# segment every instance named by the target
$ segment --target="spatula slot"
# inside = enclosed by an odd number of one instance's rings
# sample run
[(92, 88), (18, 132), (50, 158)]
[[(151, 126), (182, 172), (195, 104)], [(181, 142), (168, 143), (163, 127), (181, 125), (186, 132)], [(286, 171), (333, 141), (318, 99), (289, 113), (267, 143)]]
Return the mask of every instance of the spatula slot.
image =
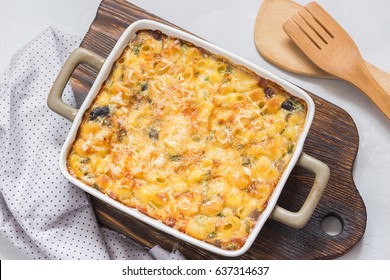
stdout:
[[(305, 6), (305, 8), (308, 12), (318, 24), (319, 25), (326, 31), (331, 38), (335, 38), (331, 31), (329, 27), (330, 26), (334, 23), (334, 21), (332, 17), (319, 5), (315, 2), (312, 2)], [(326, 24), (329, 23), (331, 24)]]

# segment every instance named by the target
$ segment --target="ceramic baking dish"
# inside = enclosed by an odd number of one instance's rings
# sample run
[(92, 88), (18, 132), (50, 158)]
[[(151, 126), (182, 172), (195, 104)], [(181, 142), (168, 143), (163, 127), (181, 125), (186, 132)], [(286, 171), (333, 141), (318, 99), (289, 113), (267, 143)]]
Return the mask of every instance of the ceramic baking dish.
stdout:
[[(148, 20), (140, 20), (129, 26), (122, 35), (106, 60), (95, 53), (82, 48), (76, 49), (70, 56), (65, 63), (52, 87), (48, 100), (48, 105), (52, 110), (73, 122), (71, 129), (61, 150), (59, 163), (61, 171), (66, 178), (81, 189), (129, 215), (173, 236), (204, 249), (225, 256), (232, 257), (240, 255), (247, 251), (255, 240), (262, 227), (268, 218), (275, 220), (294, 228), (301, 228), (307, 223), (320, 199), (329, 179), (329, 168), (322, 162), (302, 152), (303, 145), (313, 119), (315, 108), (312, 99), (302, 90), (269, 72), (239, 57), (197, 37), (163, 24)], [(303, 100), (307, 105), (307, 114), (304, 127), (298, 139), (294, 153), (289, 163), (286, 167), (280, 179), (269, 200), (268, 205), (261, 215), (243, 247), (237, 250), (225, 250), (194, 238), (184, 233), (170, 227), (136, 210), (124, 205), (95, 189), (85, 184), (71, 175), (68, 171), (66, 163), (68, 152), (72, 145), (85, 112), (90, 106), (110, 72), (114, 63), (119, 57), (128, 43), (138, 31), (143, 29), (158, 30), (167, 35), (185, 40), (214, 54), (220, 55), (239, 65), (243, 65), (260, 76), (272, 80), (284, 88), (291, 94)], [(315, 173), (315, 180), (310, 192), (302, 208), (297, 212), (292, 212), (275, 205), (289, 175), (295, 164)], [(78, 64), (85, 64), (100, 71), (90, 91), (79, 110), (62, 101), (62, 93), (72, 73)]]

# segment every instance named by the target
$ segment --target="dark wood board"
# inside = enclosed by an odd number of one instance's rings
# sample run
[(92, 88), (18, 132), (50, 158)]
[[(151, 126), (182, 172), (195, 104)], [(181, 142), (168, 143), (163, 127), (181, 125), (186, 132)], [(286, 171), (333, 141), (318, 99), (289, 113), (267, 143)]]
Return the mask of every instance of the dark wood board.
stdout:
[[(331, 173), (330, 181), (318, 206), (308, 223), (303, 229), (293, 229), (271, 220), (267, 221), (250, 250), (238, 258), (243, 259), (330, 259), (338, 257), (344, 254), (357, 244), (364, 234), (367, 218), (365, 205), (354, 183), (352, 176), (353, 164), (358, 150), (359, 136), (355, 125), (349, 114), (340, 108), (309, 92), (316, 105), (315, 117), (304, 147), (304, 151), (309, 154), (324, 162), (330, 167)], [(119, 0), (103, 0), (100, 5), (96, 17), (82, 42), (81, 46), (107, 57), (119, 37), (127, 26), (136, 20), (145, 18), (167, 23), (163, 20), (125, 1)], [(175, 245), (188, 259), (217, 259), (221, 257), (187, 244), (132, 218), (95, 198), (91, 198), (98, 221), (103, 225), (126, 235), (149, 248), (157, 244), (170, 251)], [(277, 203), (281, 206), (296, 212), (301, 206), (308, 193), (313, 181), (312, 175), (298, 167), (293, 170)], [(74, 72), (71, 82), (76, 96), (79, 102), (83, 100), (95, 78), (96, 73), (87, 67), (81, 66)], [(322, 230), (322, 220), (330, 215), (338, 217), (342, 223), (343, 229), (338, 235), (334, 236), (329, 235)]]

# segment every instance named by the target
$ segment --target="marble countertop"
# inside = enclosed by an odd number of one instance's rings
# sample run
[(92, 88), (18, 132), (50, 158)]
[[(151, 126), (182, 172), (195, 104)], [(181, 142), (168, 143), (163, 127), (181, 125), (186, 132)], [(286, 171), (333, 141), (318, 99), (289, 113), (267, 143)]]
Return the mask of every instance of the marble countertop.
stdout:
[[(296, 84), (341, 107), (351, 115), (357, 126), (360, 138), (359, 147), (353, 174), (356, 185), (367, 207), (368, 219), (366, 231), (361, 241), (341, 259), (390, 259), (390, 123), (365, 95), (352, 86), (342, 81), (310, 78), (295, 75), (279, 69), (262, 58), (257, 51), (254, 43), (253, 32), (254, 22), (262, 0), (240, 0), (152, 0), (147, 1), (137, 0), (131, 0), (131, 2), (177, 25), (282, 77), (291, 82)], [(0, 71), (6, 68), (13, 54), (48, 26), (53, 26), (69, 33), (83, 37), (94, 18), (100, 0), (38, 0), (34, 1), (20, 0), (7, 1), (0, 0)], [(390, 7), (390, 0), (353, 0), (335, 1), (317, 0), (321, 5), (347, 30), (358, 46), (365, 60), (390, 73), (390, 18), (388, 14)], [(28, 258), (19, 252), (0, 233), (0, 259), (24, 259)], [(308, 4), (309, 0), (295, 0), (301, 4)]]

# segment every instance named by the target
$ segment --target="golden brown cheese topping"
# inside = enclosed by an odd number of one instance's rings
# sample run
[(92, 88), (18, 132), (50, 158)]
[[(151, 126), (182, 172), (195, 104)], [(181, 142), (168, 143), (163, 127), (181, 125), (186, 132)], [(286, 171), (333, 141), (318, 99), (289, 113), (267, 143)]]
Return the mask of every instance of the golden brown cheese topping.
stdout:
[(68, 157), (68, 167), (71, 174), (85, 183), (118, 201), (189, 235), (224, 249), (233, 250), (241, 248), (267, 204), (268, 200), (291, 157), (306, 116), (306, 103), (287, 93), (284, 89), (272, 82), (256, 75), (250, 71), (182, 40), (166, 36), (160, 32), (144, 30), (137, 34), (114, 65), (113, 69), (90, 108), (85, 114), (72, 148)]

